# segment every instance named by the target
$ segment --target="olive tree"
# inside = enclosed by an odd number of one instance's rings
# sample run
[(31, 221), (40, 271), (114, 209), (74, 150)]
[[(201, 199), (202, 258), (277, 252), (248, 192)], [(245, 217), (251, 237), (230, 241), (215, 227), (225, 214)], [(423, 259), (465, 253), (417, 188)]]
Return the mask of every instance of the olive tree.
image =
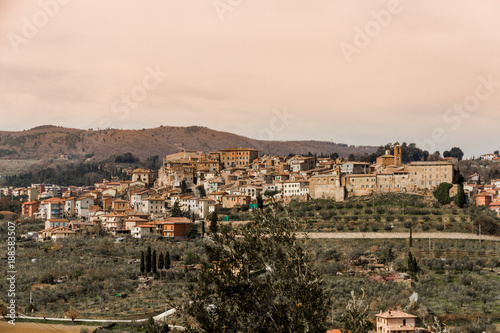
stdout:
[(195, 324), (188, 325), (188, 332), (325, 332), (325, 323), (327, 311), (327, 302), (323, 289), (323, 282), (320, 272), (312, 267), (309, 255), (304, 248), (301, 241), (297, 240), (298, 223), (287, 214), (278, 216), (274, 210), (268, 213), (258, 210), (254, 215), (254, 221), (239, 229), (221, 226), (218, 233), (212, 234), (212, 241), (205, 243), (206, 258), (203, 262), (197, 281), (191, 291), (191, 300), (187, 306), (187, 314), (194, 319)]

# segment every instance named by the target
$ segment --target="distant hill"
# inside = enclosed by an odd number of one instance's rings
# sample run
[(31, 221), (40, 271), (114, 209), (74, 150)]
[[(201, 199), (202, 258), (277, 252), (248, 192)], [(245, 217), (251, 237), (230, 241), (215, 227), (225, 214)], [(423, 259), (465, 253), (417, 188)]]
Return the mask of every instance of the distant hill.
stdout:
[(94, 160), (102, 160), (114, 155), (130, 152), (142, 160), (150, 156), (157, 155), (161, 157), (184, 150), (208, 151), (216, 151), (224, 148), (245, 147), (259, 149), (262, 154), (274, 154), (279, 155), (316, 153), (321, 154), (337, 153), (341, 156), (347, 156), (352, 153), (357, 154), (372, 153), (376, 151), (376, 147), (364, 146), (352, 146), (323, 141), (261, 141), (226, 132), (217, 131), (204, 127), (195, 126), (181, 127), (162, 126), (155, 128), (139, 130), (119, 130), (115, 129), (93, 130), (83, 130), (46, 125), (27, 130), (14, 132), (0, 131), (0, 160), (35, 160), (60, 159), (62, 155), (67, 155), (70, 159), (85, 160), (90, 157)]

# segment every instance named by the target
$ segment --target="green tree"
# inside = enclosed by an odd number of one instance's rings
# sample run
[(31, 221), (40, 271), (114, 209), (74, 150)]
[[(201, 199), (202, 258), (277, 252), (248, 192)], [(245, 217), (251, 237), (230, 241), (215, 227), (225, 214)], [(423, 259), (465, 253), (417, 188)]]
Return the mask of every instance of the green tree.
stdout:
[(351, 293), (352, 298), (348, 302), (346, 306), (344, 311), (339, 319), (341, 331), (343, 333), (367, 333), (374, 329), (373, 324), (369, 320), (367, 310), (368, 312), (368, 305), (365, 305), (364, 300), (364, 291), (361, 298), (356, 297), (353, 290)]
[(418, 273), (420, 269), (418, 265), (417, 259), (414, 257), (413, 256), (411, 251), (409, 252), (408, 253), (408, 257), (407, 261), (408, 271), (412, 273)]
[(205, 233), (205, 223), (206, 223), (205, 219), (202, 219), (201, 222), (201, 237), (203, 240)]
[(187, 185), (185, 180), (182, 180), (181, 183), (181, 193), (183, 194), (187, 193)]
[(156, 250), (154, 250), (152, 254), (151, 263), (152, 269), (152, 273), (155, 274), (157, 273), (157, 257)]
[(409, 244), (410, 249), (413, 245), (413, 241), (412, 228), (412, 224), (410, 221), (410, 229)]
[(327, 302), (324, 294), (321, 273), (312, 266), (309, 254), (297, 239), (298, 223), (287, 216), (283, 217), (274, 212), (268, 213), (259, 210), (255, 215), (255, 221), (248, 224), (243, 228), (237, 229), (222, 225), (219, 233), (213, 234), (212, 241), (204, 244), (207, 257), (202, 263), (202, 268), (198, 275), (197, 282), (191, 291), (191, 302), (187, 306), (187, 313), (195, 319), (199, 328), (188, 327), (189, 332), (317, 332), (325, 333), (325, 323), (327, 311)]
[(458, 159), (458, 161), (461, 161), (464, 155), (463, 151), (458, 147), (453, 147), (450, 151), (446, 151), (443, 153), (443, 157), (453, 157)]
[(441, 183), (438, 188), (433, 193), (436, 199), (443, 205), (449, 204), (452, 200), (449, 195), (449, 191), (452, 187), (453, 185), (449, 183)]
[(465, 206), (466, 202), (466, 197), (464, 191), (463, 184), (460, 184), (458, 190), (458, 191), (453, 200), (454, 200), (454, 203), (457, 207), (462, 208)]
[(210, 223), (209, 228), (212, 233), (213, 234), (217, 233), (218, 229), (218, 217), (217, 212), (214, 211), (211, 215), (210, 218)]
[(264, 203), (261, 193), (259, 193), (256, 198), (257, 202), (257, 206), (260, 210), (261, 209), (264, 207)]
[(140, 268), (141, 274), (144, 274), (145, 272), (145, 266), (144, 251), (141, 251)]
[(164, 268), (164, 256), (162, 252), (161, 251), (158, 257), (158, 269), (161, 270)]
[(171, 261), (169, 251), (167, 251), (165, 255), (165, 269), (168, 270), (171, 268)]
[(199, 228), (197, 224), (192, 223), (188, 228), (186, 235), (188, 239), (194, 239), (199, 237), (200, 235)]
[(171, 213), (172, 218), (173, 217), (181, 217), (182, 215), (182, 213), (180, 207), (179, 201), (176, 200), (173, 205)]
[(199, 196), (203, 198), (204, 197), (206, 197), (206, 191), (204, 186), (203, 185), (199, 185), (195, 188), (198, 190), (199, 194)]
[(453, 169), (453, 178), (452, 183), (455, 184), (462, 184), (465, 180), (465, 179), (461, 173), (459, 167), (456, 168), (458, 169)]
[(148, 246), (145, 260), (146, 262), (146, 272), (149, 273), (152, 271), (152, 267), (151, 258), (152, 254), (151, 252), (151, 248), (152, 247)]

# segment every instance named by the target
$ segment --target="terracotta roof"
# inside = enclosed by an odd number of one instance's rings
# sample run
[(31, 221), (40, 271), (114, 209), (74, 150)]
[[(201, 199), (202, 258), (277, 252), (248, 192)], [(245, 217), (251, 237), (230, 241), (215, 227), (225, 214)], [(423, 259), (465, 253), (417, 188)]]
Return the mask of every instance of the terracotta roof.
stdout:
[(393, 310), (382, 313), (381, 311), (379, 314), (376, 314), (376, 317), (389, 318), (417, 318), (417, 316), (413, 315), (397, 310)]
[(39, 203), (38, 201), (28, 201), (30, 202), (25, 202), (24, 201), (23, 206), (26, 205), (31, 205)]

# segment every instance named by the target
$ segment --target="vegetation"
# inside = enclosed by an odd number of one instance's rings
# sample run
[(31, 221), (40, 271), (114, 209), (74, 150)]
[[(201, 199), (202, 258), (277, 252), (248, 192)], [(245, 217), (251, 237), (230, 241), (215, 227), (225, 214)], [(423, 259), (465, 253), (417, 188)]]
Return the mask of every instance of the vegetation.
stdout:
[(352, 298), (347, 304), (346, 307), (339, 320), (341, 324), (341, 333), (367, 333), (374, 329), (375, 327), (373, 323), (370, 320), (368, 312), (368, 305), (365, 305), (364, 300), (364, 292), (362, 297), (358, 299), (355, 295), (354, 291), (351, 292)]
[(323, 292), (320, 274), (311, 264), (309, 256), (305, 248), (297, 243), (296, 233), (299, 225), (291, 219), (280, 217), (273, 212), (267, 213), (257, 211), (254, 222), (240, 229), (234, 229), (223, 225), (217, 233), (212, 235), (212, 242), (206, 242), (204, 248), (207, 256), (191, 294), (192, 303), (188, 305), (188, 314), (196, 320), (197, 326), (190, 325), (189, 332), (235, 332), (239, 331), (252, 332), (325, 332), (326, 300)]
[(105, 179), (111, 179), (126, 180), (130, 178), (124, 173), (122, 168), (118, 167), (113, 164), (102, 162), (97, 163), (86, 163), (74, 165), (69, 165), (65, 167), (58, 165), (53, 168), (45, 168), (35, 172), (28, 172), (6, 177), (6, 184), (9, 186), (22, 187), (28, 187), (35, 183), (56, 184), (66, 186), (72, 185), (79, 186), (87, 186), (92, 185)]
[(438, 189), (434, 191), (434, 195), (437, 200), (443, 205), (449, 204), (452, 200), (449, 195), (449, 192), (453, 185), (449, 183), (441, 183), (438, 188)]

